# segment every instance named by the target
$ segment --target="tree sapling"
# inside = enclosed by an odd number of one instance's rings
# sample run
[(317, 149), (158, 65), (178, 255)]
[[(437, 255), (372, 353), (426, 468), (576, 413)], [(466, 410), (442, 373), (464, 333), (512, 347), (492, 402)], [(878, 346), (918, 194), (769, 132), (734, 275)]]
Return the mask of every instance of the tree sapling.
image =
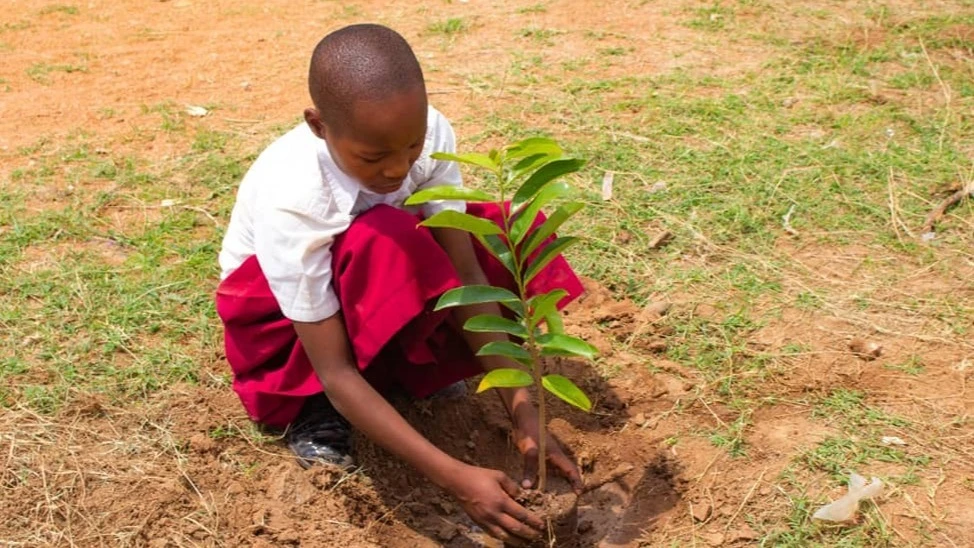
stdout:
[(407, 206), (435, 200), (460, 200), (468, 202), (492, 202), (499, 205), (502, 213), (502, 224), (451, 210), (442, 211), (423, 221), (423, 226), (453, 228), (468, 232), (513, 275), (516, 293), (505, 288), (481, 285), (460, 287), (446, 292), (438, 301), (436, 309), (495, 301), (510, 311), (510, 316), (480, 315), (469, 319), (464, 326), (466, 330), (505, 333), (511, 340), (488, 343), (479, 350), (478, 355), (498, 355), (508, 358), (521, 367), (496, 369), (487, 373), (479, 384), (478, 392), (493, 388), (534, 386), (537, 392), (539, 420), (538, 490), (543, 493), (546, 487), (546, 438), (547, 412), (544, 395), (546, 391), (574, 406), (586, 411), (591, 409), (591, 401), (572, 381), (562, 375), (544, 374), (542, 358), (548, 356), (573, 356), (592, 359), (597, 351), (592, 345), (565, 333), (558, 306), (568, 293), (562, 288), (543, 294), (531, 295), (527, 286), (544, 267), (579, 239), (571, 236), (555, 236), (555, 231), (583, 206), (574, 200), (563, 203), (539, 226), (536, 221), (543, 207), (569, 193), (569, 187), (561, 178), (580, 169), (584, 160), (566, 157), (556, 141), (545, 138), (530, 138), (486, 154), (475, 153), (459, 154), (435, 153), (433, 158), (468, 164), (488, 171), (495, 186), (495, 194), (475, 189), (441, 186), (417, 192), (406, 201)]

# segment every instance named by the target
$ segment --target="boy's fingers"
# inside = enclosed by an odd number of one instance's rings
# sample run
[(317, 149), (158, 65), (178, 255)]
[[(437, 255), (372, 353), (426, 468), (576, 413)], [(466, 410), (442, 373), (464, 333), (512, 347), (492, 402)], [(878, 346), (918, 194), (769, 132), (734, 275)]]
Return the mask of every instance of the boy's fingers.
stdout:
[(505, 512), (519, 522), (527, 525), (537, 531), (544, 531), (544, 523), (541, 518), (526, 509), (515, 501), (511, 500), (505, 507)]
[(529, 541), (535, 539), (540, 536), (539, 531), (533, 529), (524, 523), (506, 514), (498, 517), (498, 524), (509, 533), (517, 538)]
[(500, 484), (502, 488), (512, 499), (519, 494), (519, 489), (516, 483), (509, 477), (505, 474), (501, 473)]
[(562, 452), (558, 452), (550, 455), (549, 460), (562, 474), (569, 481), (576, 492), (580, 492), (583, 487), (583, 484), (580, 473), (576, 465)]
[(485, 527), (486, 531), (492, 536), (497, 539), (502, 541), (507, 544), (512, 544), (516, 543), (512, 536), (506, 532), (503, 528), (497, 525), (491, 524)]
[(532, 488), (538, 475), (538, 463), (537, 454), (535, 451), (534, 454), (530, 454), (525, 455), (523, 473), (523, 478), (521, 484), (523, 488), (528, 489)]

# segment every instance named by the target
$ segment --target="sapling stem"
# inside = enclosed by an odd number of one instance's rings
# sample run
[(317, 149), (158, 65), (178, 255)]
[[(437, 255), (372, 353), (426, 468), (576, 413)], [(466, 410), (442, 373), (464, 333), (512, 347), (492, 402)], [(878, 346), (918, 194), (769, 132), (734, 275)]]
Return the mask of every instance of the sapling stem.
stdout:
[[(540, 358), (537, 348), (534, 330), (530, 328), (530, 321), (527, 321), (527, 349), (531, 357), (531, 373), (537, 394), (539, 423), (538, 428), (538, 490), (543, 493), (546, 487), (546, 469), (547, 435), (546, 410)], [(506, 244), (511, 253), (515, 267), (513, 274), (518, 291), (518, 296), (525, 314), (530, 317), (528, 306), (527, 285), (524, 280), (524, 260), (518, 247), (510, 238), (511, 230), (511, 213), (506, 206), (505, 185), (503, 170), (495, 172), (499, 182), (501, 215)], [(527, 318), (519, 318), (523, 321)]]
[(545, 396), (542, 381), (541, 363), (534, 339), (534, 334), (529, 330), (528, 350), (532, 359), (532, 374), (538, 398), (539, 433), (538, 448), (539, 453), (538, 458), (538, 471), (539, 475), (538, 484), (538, 490), (543, 493), (546, 488), (546, 447), (547, 443), (546, 426), (546, 415)]

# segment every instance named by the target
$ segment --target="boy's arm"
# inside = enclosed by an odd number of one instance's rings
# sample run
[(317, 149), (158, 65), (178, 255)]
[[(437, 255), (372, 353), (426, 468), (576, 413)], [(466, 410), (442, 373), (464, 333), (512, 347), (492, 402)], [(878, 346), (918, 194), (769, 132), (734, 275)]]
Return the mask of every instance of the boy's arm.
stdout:
[[(525, 458), (523, 486), (531, 487), (536, 479), (539, 428), (537, 410), (531, 402), (527, 388), (497, 389), (513, 422), (517, 446)], [(469, 235), (461, 230), (445, 228), (432, 228), (433, 236), (445, 250), (464, 285), (490, 285), (476, 257)], [(582, 480), (577, 467), (565, 454), (560, 445), (549, 438), (547, 459), (570, 481), (576, 490), (581, 490)], [(470, 318), (482, 314), (503, 315), (497, 302), (455, 308), (454, 313), (459, 325), (463, 325)], [(474, 332), (463, 330), (464, 337), (474, 353), (489, 342), (508, 340), (505, 334), (489, 332)], [(479, 360), (486, 371), (507, 367), (518, 367), (505, 358), (498, 356), (483, 356)]]
[(322, 321), (310, 323), (294, 322), (295, 330), (332, 404), (352, 425), (382, 447), (410, 464), (439, 486), (455, 496), (468, 514), (489, 533), (502, 540), (533, 539), (543, 527), (541, 521), (515, 502), (512, 497), (517, 493), (517, 485), (502, 472), (476, 467), (454, 459), (433, 445), (408, 424), (394, 408), (363, 378), (355, 365), (342, 316), (338, 313)]

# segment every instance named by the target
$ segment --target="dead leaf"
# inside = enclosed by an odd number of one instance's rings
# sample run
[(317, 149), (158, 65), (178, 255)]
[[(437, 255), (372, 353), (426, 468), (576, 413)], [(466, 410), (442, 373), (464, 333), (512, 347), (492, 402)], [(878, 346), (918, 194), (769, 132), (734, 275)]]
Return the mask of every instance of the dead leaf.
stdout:
[(673, 239), (673, 235), (670, 231), (664, 230), (658, 234), (650, 241), (649, 245), (649, 249), (657, 249), (669, 243)]

